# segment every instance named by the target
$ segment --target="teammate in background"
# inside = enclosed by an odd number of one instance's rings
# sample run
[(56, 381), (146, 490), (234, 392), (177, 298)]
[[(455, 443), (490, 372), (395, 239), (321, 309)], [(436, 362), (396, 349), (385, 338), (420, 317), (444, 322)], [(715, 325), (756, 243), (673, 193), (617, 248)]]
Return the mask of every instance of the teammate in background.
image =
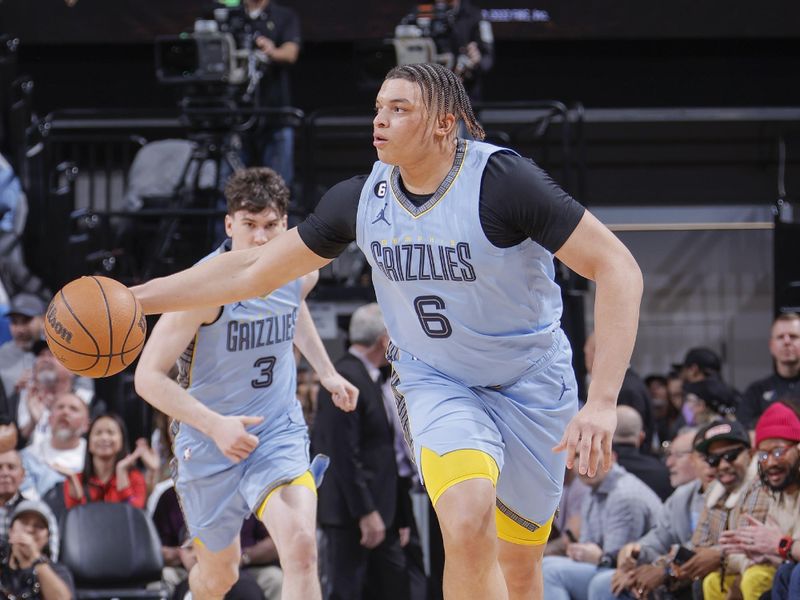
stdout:
[[(507, 149), (456, 138), (457, 121), (461, 119), (476, 140), (484, 137), (458, 76), (439, 65), (419, 64), (391, 69), (376, 98), (373, 141), (379, 157), (370, 174), (341, 182), (328, 191), (307, 221), (261, 248), (229, 253), (172, 276), (133, 288), (146, 313), (182, 310), (231, 302), (273, 289), (328, 263), (355, 239), (372, 266), (374, 284), (392, 342), (393, 383), (406, 436), (441, 523), (446, 556), (444, 596), (451, 599), (543, 598), (541, 559), (560, 494), (564, 465), (593, 477), (599, 465), (608, 470), (611, 463), (611, 441), (616, 422), (615, 403), (635, 339), (642, 288), (641, 272), (631, 254), (608, 229), (550, 180), (537, 166)], [(579, 413), (569, 344), (560, 326), (561, 294), (554, 280), (553, 254), (570, 268), (596, 282), (595, 330), (598, 346), (587, 401)]]
[[(141, 356), (135, 378), (137, 392), (151, 404), (180, 423), (174, 444), (177, 467), (176, 487), (192, 538), (198, 561), (188, 577), (195, 600), (221, 599), (236, 581), (242, 556), (238, 538), (243, 519), (251, 512), (263, 520), (277, 548), (284, 571), (283, 597), (302, 600), (320, 598), (316, 548), (316, 486), (309, 471), (308, 434), (301, 408), (295, 397), (296, 367), (292, 348), (295, 344), (316, 371), (340, 408), (353, 410), (358, 392), (333, 369), (304, 300), (319, 278), (315, 270), (274, 290), (258, 285), (248, 300), (165, 315), (158, 321)], [(225, 220), (227, 241), (210, 256), (241, 253), (265, 245), (286, 230), (289, 192), (281, 177), (269, 168), (254, 168), (236, 172), (225, 187), (228, 210)], [(179, 365), (179, 384), (167, 375), (177, 360)], [(221, 278), (216, 285), (223, 287), (227, 284)]]

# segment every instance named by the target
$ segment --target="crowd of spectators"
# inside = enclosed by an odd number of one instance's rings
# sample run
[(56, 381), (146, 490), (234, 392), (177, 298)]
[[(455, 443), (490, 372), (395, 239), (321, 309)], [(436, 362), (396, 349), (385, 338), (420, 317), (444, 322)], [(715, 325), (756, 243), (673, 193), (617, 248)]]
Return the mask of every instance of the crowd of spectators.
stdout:
[[(611, 470), (592, 479), (568, 473), (558, 516), (543, 568), (548, 599), (601, 600), (616, 598), (785, 600), (800, 597), (800, 544), (794, 544), (800, 536), (800, 330), (800, 314), (780, 314), (771, 326), (769, 348), (774, 364), (774, 372), (746, 387), (743, 395), (723, 380), (720, 356), (709, 348), (693, 348), (666, 374), (651, 374), (642, 381), (629, 369), (618, 404), (618, 423), (613, 442), (615, 463)], [(652, 415), (652, 442), (646, 445), (648, 415)], [(591, 372), (591, 336), (586, 346), (588, 371)], [(641, 399), (639, 382), (647, 389), (646, 407)]]

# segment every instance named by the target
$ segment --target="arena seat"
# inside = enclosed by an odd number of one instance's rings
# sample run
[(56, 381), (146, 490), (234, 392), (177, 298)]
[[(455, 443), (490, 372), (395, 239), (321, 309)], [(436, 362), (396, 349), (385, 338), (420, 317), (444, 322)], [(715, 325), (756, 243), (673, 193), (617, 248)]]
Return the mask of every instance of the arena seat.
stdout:
[(145, 512), (125, 503), (105, 503), (97, 502), (71, 508), (64, 516), (62, 529), (61, 560), (71, 571), (74, 576), (78, 600), (110, 600), (114, 599), (165, 600), (168, 596), (166, 588), (160, 583), (163, 564), (160, 539), (152, 521)]

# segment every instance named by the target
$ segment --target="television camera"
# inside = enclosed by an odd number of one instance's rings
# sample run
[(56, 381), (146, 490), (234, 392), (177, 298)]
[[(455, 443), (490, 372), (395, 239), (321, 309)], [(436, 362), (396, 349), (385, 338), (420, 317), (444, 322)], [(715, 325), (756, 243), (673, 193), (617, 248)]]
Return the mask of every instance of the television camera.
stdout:
[(156, 78), (162, 83), (196, 88), (206, 95), (228, 95), (244, 102), (253, 102), (257, 94), (264, 67), (270, 62), (268, 56), (256, 47), (254, 33), (240, 10), (231, 10), (227, 8), (215, 8), (212, 19), (198, 19), (195, 23), (193, 32), (170, 36), (158, 36), (155, 41)]
[(394, 37), (391, 41), (394, 47), (397, 65), (429, 62), (438, 63), (449, 69), (457, 70), (459, 60), (466, 58), (456, 54), (450, 46), (450, 36), (457, 11), (448, 1), (437, 1), (431, 4), (420, 4), (397, 25), (394, 32)]

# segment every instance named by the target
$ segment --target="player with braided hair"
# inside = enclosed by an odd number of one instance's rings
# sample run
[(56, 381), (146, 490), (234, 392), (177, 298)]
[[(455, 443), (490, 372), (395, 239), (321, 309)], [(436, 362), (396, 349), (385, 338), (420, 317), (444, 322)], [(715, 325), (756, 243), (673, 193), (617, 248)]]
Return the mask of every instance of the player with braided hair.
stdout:
[[(405, 65), (389, 71), (376, 98), (372, 140), (379, 156), (370, 173), (332, 186), (306, 221), (261, 248), (228, 253), (177, 274), (132, 288), (147, 313), (183, 310), (205, 305), (220, 305), (261, 294), (326, 264), (356, 240), (372, 267), (373, 282), (392, 342), (389, 350), (398, 412), (419, 470), (441, 523), (445, 550), (444, 592), (447, 599), (543, 598), (541, 559), (559, 497), (564, 465), (592, 476), (598, 468), (609, 469), (616, 400), (635, 340), (642, 287), (641, 273), (631, 254), (613, 234), (530, 161), (505, 148), (457, 138), (457, 121), (462, 120), (475, 138), (483, 137), (460, 80), (440, 65)], [(575, 271), (596, 282), (595, 325), (597, 348), (587, 403), (579, 412), (569, 343), (560, 326), (562, 296), (554, 278), (553, 255)]]

